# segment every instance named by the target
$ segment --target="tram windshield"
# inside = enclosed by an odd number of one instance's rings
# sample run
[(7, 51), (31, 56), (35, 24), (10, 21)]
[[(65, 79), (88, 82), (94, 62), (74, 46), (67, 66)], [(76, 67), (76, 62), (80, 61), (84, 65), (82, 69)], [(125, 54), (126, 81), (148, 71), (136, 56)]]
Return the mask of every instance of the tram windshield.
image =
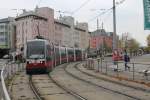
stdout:
[(41, 59), (45, 58), (45, 51), (44, 53), (45, 49), (45, 46), (43, 41), (31, 41), (33, 42), (28, 42), (27, 45), (27, 58), (32, 59)]

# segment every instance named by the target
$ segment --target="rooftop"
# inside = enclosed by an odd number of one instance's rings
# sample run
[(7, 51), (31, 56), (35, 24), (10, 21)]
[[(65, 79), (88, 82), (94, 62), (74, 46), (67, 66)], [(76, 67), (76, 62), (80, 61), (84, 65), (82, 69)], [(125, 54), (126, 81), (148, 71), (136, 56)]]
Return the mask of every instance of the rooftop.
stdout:
[(36, 13), (37, 12), (30, 11), (26, 12), (28, 11), (24, 11), (23, 14), (21, 14), (15, 18), (16, 21), (21, 19), (24, 18), (31, 16), (35, 17), (35, 19), (42, 19), (46, 21), (47, 21), (47, 18), (41, 16)]
[(8, 23), (13, 21), (15, 19), (13, 17), (10, 17), (6, 18), (0, 19), (0, 23)]

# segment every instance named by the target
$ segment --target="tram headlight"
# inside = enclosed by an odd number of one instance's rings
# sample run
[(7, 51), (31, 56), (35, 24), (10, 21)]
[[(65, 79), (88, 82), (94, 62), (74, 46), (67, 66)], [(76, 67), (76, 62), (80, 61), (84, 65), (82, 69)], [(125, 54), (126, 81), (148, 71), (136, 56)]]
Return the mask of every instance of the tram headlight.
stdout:
[(40, 61), (41, 64), (44, 64), (46, 62), (44, 61)]
[(31, 61), (27, 61), (27, 64), (31, 64), (33, 62)]
[(46, 61), (42, 61), (42, 64), (46, 63), (44, 62)]
[(29, 64), (29, 61), (27, 61), (27, 64)]

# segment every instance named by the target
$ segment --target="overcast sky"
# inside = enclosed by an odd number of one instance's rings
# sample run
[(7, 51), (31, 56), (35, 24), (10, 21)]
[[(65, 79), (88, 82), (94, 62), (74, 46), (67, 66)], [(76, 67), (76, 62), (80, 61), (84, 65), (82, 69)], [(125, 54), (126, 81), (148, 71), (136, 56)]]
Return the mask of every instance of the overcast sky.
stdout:
[[(75, 17), (75, 20), (81, 22), (88, 22), (89, 24), (89, 30), (91, 31), (95, 29), (96, 29), (96, 16), (97, 16), (104, 11), (97, 10), (100, 9), (108, 9), (112, 7), (113, 1), (114, 0), (89, 0), (86, 2), (87, 0), (1, 0), (0, 7), (0, 18), (4, 18), (10, 16), (14, 17), (17, 13), (16, 11), (11, 9), (21, 9), (33, 10), (37, 4), (40, 7), (49, 7), (54, 9), (55, 11), (55, 19), (56, 18), (60, 15), (59, 14), (57, 11), (61, 10), (60, 11), (70, 12), (77, 11), (71, 16)], [(124, 3), (120, 4), (116, 9), (116, 13), (117, 19), (116, 17), (117, 25), (117, 34), (120, 35), (127, 32), (130, 33), (130, 36), (136, 39), (140, 44), (145, 46), (146, 44), (146, 37), (150, 32), (150, 31), (144, 31), (143, 20), (144, 22), (143, 13), (143, 0), (125, 0)], [(98, 17), (100, 21), (99, 20), (100, 25), (103, 21), (104, 25), (104, 29), (107, 31), (113, 31), (113, 24), (112, 15), (112, 11), (109, 11), (109, 12), (103, 15)], [(80, 7), (85, 1), (86, 3), (80, 10), (75, 10)], [(67, 13), (65, 13), (61, 15), (70, 15)], [(120, 0), (116, 0), (116, 2), (122, 1)], [(22, 11), (18, 10), (18, 13), (22, 13), (20, 12)], [(90, 10), (92, 9), (98, 9), (96, 10)]]

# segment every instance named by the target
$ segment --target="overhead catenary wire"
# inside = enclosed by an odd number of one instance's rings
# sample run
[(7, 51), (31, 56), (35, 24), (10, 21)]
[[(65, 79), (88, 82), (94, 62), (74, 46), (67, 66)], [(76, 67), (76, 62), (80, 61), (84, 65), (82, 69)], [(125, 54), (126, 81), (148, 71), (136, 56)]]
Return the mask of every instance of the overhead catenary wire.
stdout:
[[(97, 19), (98, 17), (103, 15), (110, 11), (112, 12), (113, 8), (113, 7), (110, 8), (97, 15), (89, 20), (87, 21), (90, 22), (91, 22)], [(116, 2), (116, 7), (117, 7), (125, 2), (127, 0), (122, 0), (118, 2)]]
[(104, 22), (108, 20), (107, 19), (111, 16), (112, 10), (107, 14), (109, 15), (105, 16), (104, 21)]
[(100, 16), (104, 15), (105, 14), (114, 8), (112, 6), (111, 8), (106, 10), (107, 11), (104, 11), (96, 16), (89, 20), (88, 22), (90, 22), (96, 19)]
[(72, 15), (73, 15), (77, 12), (87, 4), (92, 0), (87, 0), (82, 4), (80, 4), (82, 5), (73, 11), (72, 12), (71, 16)]
[[(105, 21), (106, 24), (106, 22), (109, 18), (111, 16), (112, 10), (108, 13), (107, 14), (102, 20), (102, 23), (103, 25)], [(100, 26), (102, 27), (104, 25)]]
[(42, 0), (38, 0), (38, 4), (37, 2), (36, 6), (39, 6)]

